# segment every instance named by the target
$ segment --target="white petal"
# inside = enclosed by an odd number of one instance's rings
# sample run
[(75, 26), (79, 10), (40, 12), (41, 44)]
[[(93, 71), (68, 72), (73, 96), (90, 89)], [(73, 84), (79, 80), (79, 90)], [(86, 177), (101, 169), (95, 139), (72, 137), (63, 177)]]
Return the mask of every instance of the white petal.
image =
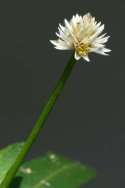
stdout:
[(105, 52), (111, 52), (111, 49), (105, 48), (102, 50)]
[(64, 19), (65, 25), (69, 31), (69, 32), (71, 35), (73, 39), (73, 40), (77, 42), (78, 41), (76, 37), (73, 32), (73, 29), (70, 24), (66, 19)]
[(106, 33), (105, 33), (101, 35), (97, 38), (100, 39), (106, 36), (108, 34)]
[(60, 24), (59, 25), (60, 29), (64, 32), (65, 31), (65, 27)]
[(104, 29), (104, 23), (103, 25), (99, 27), (95, 33), (95, 35), (94, 33), (91, 37), (91, 40), (95, 40), (97, 36), (99, 36), (102, 32)]
[(95, 43), (94, 47), (92, 48), (95, 49), (101, 49), (105, 48), (105, 45), (103, 44)]
[(57, 45), (57, 40), (50, 40), (50, 41), (53, 45)]
[(102, 22), (100, 22), (96, 24), (97, 28), (100, 27), (101, 23)]
[[(95, 42), (100, 43), (106, 43), (108, 40), (110, 36), (105, 36), (107, 37), (99, 38), (99, 37), (95, 39)], [(93, 40), (93, 42), (94, 42), (94, 41)]]
[(81, 16), (78, 15), (80, 14), (76, 14), (75, 19), (76, 22), (79, 22)]
[(84, 59), (88, 62), (90, 62), (90, 60), (88, 56), (83, 56), (83, 60)]
[(83, 16), (83, 21), (86, 22), (90, 21), (90, 20), (92, 17), (90, 13), (88, 13)]
[(61, 36), (57, 31), (56, 33), (57, 37), (61, 38)]
[(110, 55), (105, 52), (110, 52), (112, 50), (105, 48), (99, 48), (97, 49), (94, 50), (96, 51), (92, 51), (98, 54), (105, 55)]
[(71, 49), (64, 41), (60, 40), (50, 40), (51, 43), (54, 44), (56, 49), (63, 50), (67, 50)]
[(74, 57), (77, 61), (78, 60), (81, 58), (75, 51)]
[(98, 36), (104, 29), (105, 25), (103, 24), (104, 25), (100, 26), (97, 32)]
[(66, 20), (68, 19), (64, 19), (65, 26), (69, 29), (70, 32), (72, 32), (72, 29), (70, 23)]
[(69, 48), (62, 46), (55, 46), (55, 49), (62, 50), (69, 50)]

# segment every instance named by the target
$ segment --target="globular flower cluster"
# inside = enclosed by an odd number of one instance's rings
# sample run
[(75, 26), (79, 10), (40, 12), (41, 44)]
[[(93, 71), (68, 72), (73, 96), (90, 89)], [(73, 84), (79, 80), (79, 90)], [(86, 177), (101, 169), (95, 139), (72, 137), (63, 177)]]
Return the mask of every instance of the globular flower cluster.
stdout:
[(56, 34), (58, 38), (57, 40), (50, 40), (51, 43), (54, 44), (55, 48), (61, 50), (73, 50), (75, 51), (74, 56), (76, 60), (79, 60), (81, 58), (85, 59), (86, 61), (90, 61), (88, 55), (90, 52), (94, 52), (98, 54), (104, 55), (108, 55), (108, 51), (109, 53), (111, 50), (106, 48), (105, 45), (109, 38), (106, 33), (102, 34), (101, 33), (103, 32), (104, 28), (104, 23), (102, 26), (101, 22), (97, 23), (94, 16), (93, 18), (90, 13), (88, 13), (83, 16), (77, 15), (79, 14), (74, 15), (70, 21), (67, 21), (67, 19), (64, 20), (64, 26), (63, 26), (60, 24), (59, 23), (58, 31)]

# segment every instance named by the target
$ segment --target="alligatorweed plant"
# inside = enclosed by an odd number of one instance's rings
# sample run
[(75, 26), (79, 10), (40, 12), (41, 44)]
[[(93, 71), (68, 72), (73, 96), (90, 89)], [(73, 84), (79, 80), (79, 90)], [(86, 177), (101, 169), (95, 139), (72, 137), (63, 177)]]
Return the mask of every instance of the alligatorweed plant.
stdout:
[(34, 159), (23, 164), (23, 162), (27, 154), (40, 133), (42, 129), (45, 124), (45, 122), (53, 108), (55, 103), (60, 95), (74, 67), (77, 66), (77, 61), (81, 58), (89, 62), (90, 60), (88, 54), (92, 52), (104, 55), (109, 55), (106, 53), (111, 51), (105, 47), (105, 44), (108, 40), (109, 36), (105, 35), (107, 33), (101, 34), (104, 29), (104, 25), (101, 25), (101, 22), (97, 23), (94, 17), (93, 18), (89, 12), (83, 16), (76, 14), (70, 21), (64, 20), (64, 27), (60, 23), (56, 34), (58, 38), (57, 40), (51, 40), (50, 42), (54, 45), (56, 49), (63, 50), (73, 50), (73, 54), (70, 59), (65, 68), (55, 87), (52, 92), (47, 102), (36, 121), (33, 128), (26, 139), (22, 143), (18, 143), (10, 145), (0, 151), (0, 188), (58, 188), (76, 188), (92, 179), (95, 175), (95, 170), (92, 169), (75, 161), (70, 160), (66, 158), (53, 153), (48, 153), (44, 156)]

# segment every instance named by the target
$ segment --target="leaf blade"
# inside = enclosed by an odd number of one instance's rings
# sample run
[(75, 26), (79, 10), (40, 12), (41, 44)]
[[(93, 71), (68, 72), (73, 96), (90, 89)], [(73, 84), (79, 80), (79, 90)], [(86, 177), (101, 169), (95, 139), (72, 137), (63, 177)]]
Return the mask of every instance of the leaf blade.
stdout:
[(78, 162), (72, 161), (63, 157), (61, 157), (52, 153), (48, 153), (46, 156), (27, 162), (21, 167), (19, 172), (16, 177), (22, 177), (22, 181), (20, 184), (19, 188), (49, 188), (76, 188), (80, 186), (82, 184), (86, 183), (90, 180), (95, 177), (95, 172), (94, 170), (82, 165)]
[(25, 143), (15, 143), (17, 144), (13, 144), (6, 147), (0, 150), (0, 186), (4, 180), (5, 176), (6, 178), (7, 173), (9, 170), (13, 165), (16, 159), (24, 144)]

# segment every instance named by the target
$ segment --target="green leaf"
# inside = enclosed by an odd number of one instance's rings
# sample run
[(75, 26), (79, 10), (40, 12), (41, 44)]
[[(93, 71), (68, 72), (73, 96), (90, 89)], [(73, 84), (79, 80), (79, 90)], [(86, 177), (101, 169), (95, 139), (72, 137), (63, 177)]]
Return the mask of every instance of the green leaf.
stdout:
[(23, 143), (15, 143), (17, 144), (10, 145), (5, 148), (1, 150), (0, 151), (0, 185), (3, 182), (6, 175), (9, 169), (11, 168), (15, 161), (23, 145)]
[(82, 165), (78, 162), (73, 161), (65, 159), (64, 157), (61, 157), (52, 153), (48, 153), (46, 156), (27, 162), (21, 167), (17, 175), (17, 178), (20, 178), (20, 182), (18, 186), (14, 186), (14, 184), (11, 186), (14, 188), (14, 187), (19, 188), (78, 188), (80, 185), (85, 183), (95, 177), (95, 170), (91, 169), (86, 166)]

